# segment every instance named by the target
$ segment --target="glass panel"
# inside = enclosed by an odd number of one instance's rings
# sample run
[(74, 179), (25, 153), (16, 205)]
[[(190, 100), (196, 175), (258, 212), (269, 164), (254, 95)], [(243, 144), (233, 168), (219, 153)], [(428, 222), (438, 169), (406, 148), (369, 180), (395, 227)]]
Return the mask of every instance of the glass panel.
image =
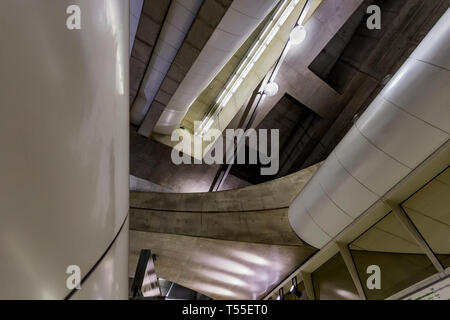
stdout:
[(315, 271), (312, 274), (313, 285), (314, 287), (315, 298), (319, 300), (354, 300), (359, 299), (357, 292), (347, 268), (340, 253), (338, 253)]
[[(360, 278), (366, 295), (367, 299), (384, 299), (436, 273), (437, 272), (431, 262), (400, 222), (392, 213), (390, 213), (369, 229), (358, 238), (349, 246)], [(372, 265), (380, 266), (380, 289), (368, 289), (366, 282), (372, 273), (367, 273), (367, 268)]]

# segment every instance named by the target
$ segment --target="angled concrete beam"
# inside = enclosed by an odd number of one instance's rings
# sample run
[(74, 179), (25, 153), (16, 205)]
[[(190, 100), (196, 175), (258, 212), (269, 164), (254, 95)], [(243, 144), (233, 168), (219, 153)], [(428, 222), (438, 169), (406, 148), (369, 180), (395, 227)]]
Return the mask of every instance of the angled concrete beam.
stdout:
[(402, 207), (399, 205), (390, 201), (385, 202), (392, 210), (392, 211), (406, 229), (431, 261), (434, 266), (440, 273), (444, 273), (444, 269), (443, 267), (431, 249), (417, 229), (413, 223), (404, 211)]
[(305, 289), (307, 294), (308, 300), (313, 300), (317, 299), (315, 297), (313, 284), (311, 274), (303, 271), (300, 272), (302, 280), (305, 286)]
[(336, 243), (339, 249), (340, 253), (349, 272), (354, 284), (361, 299), (362, 300), (366, 300), (366, 298), (362, 285), (361, 281), (358, 275), (356, 267), (347, 244), (346, 244), (338, 242)]

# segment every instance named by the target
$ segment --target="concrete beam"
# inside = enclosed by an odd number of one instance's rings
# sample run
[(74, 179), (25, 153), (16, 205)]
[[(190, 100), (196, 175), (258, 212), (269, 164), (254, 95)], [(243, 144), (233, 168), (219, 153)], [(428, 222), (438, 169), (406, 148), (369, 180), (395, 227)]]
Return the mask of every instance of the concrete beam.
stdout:
[(360, 278), (359, 278), (357, 270), (349, 249), (347, 244), (346, 244), (338, 242), (336, 243), (339, 249), (340, 253), (349, 272), (354, 284), (361, 299), (362, 300), (366, 300), (366, 298), (362, 285)]
[(444, 269), (442, 265), (437, 258), (425, 240), (416, 228), (413, 223), (400, 205), (389, 201), (385, 203), (391, 208), (393, 213), (399, 220), (404, 227), (405, 227), (412, 237), (420, 247), (430, 260), (438, 272), (444, 273)]

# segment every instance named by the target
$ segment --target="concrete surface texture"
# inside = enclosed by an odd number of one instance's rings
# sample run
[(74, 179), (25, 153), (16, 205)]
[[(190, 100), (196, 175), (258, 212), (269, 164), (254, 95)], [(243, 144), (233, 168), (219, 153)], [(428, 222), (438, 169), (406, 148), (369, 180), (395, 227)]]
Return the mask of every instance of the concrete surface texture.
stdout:
[[(267, 123), (274, 128), (284, 126), (290, 115), (286, 114), (285, 119), (277, 120), (276, 109), (283, 104), (287, 96), (314, 113), (315, 120), (303, 130), (294, 131), (280, 150), (283, 158), (277, 178), (294, 172), (325, 159), (351, 127), (355, 118), (363, 112), (443, 13), (450, 4), (448, 0), (421, 1), (417, 0), (388, 0), (384, 1), (366, 0), (351, 1), (329, 0), (321, 2), (306, 23), (307, 39), (299, 46), (294, 47), (287, 56), (276, 79), (280, 89), (275, 97), (266, 97), (259, 107), (254, 123), (254, 127)], [(162, 143), (149, 138), (149, 143), (132, 134), (131, 149), (131, 170), (137, 176), (180, 192), (190, 192), (207, 191), (218, 168), (203, 166), (172, 166), (169, 157), (164, 157), (160, 151)], [(196, 101), (189, 115), (189, 123), (195, 120), (196, 115), (201, 119), (206, 107), (223, 85), (230, 65), (235, 65), (237, 57), (242, 57), (242, 51), (237, 53), (222, 70), (217, 79), (213, 80)], [(371, 4), (380, 5), (382, 17), (382, 28), (378, 30), (367, 30), (365, 10)], [(253, 182), (233, 169), (228, 188), (240, 187)], [(232, 121), (238, 123), (243, 109), (239, 104), (240, 110)], [(170, 173), (164, 176), (160, 173), (166, 171)], [(158, 170), (152, 170), (155, 164)], [(303, 125), (298, 121), (297, 126)]]
[(314, 174), (320, 165), (318, 164), (294, 174), (269, 182), (240, 189), (211, 193), (170, 194), (162, 193), (130, 192), (130, 249), (129, 270), (132, 278), (135, 269), (140, 250), (146, 248), (156, 254), (155, 268), (158, 276), (167, 279), (216, 299), (257, 299), (261, 298), (298, 266), (313, 254), (317, 250), (302, 242), (292, 231), (287, 220), (287, 208), (292, 200)]

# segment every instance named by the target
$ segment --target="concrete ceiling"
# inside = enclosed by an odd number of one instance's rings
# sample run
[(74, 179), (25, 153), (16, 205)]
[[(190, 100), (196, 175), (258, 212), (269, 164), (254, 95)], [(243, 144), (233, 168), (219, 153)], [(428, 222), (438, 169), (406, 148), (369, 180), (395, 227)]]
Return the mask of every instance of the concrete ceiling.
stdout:
[(261, 30), (270, 17), (270, 12), (266, 17), (247, 39), (244, 43), (235, 53), (216, 76), (195, 100), (190, 107), (188, 112), (182, 121), (181, 126), (193, 133), (194, 131), (194, 121), (201, 121), (213, 104), (226, 84), (227, 81), (233, 73), (240, 62), (244, 57), (246, 53), (250, 48), (252, 44), (256, 39)]
[[(275, 97), (266, 97), (260, 105), (253, 126), (257, 127), (267, 116), (269, 121), (272, 116), (271, 110), (283, 103), (283, 98), (287, 94), (319, 116), (307, 133), (307, 141), (296, 144), (301, 135), (292, 135), (288, 155), (275, 178), (294, 172), (325, 159), (349, 129), (356, 115), (361, 114), (383, 87), (386, 81), (400, 66), (450, 4), (448, 0), (423, 1), (415, 0), (399, 1), (351, 0), (347, 1), (329, 0), (320, 4), (306, 24), (308, 36), (304, 43), (289, 52), (276, 80), (281, 88)], [(206, 191), (220, 166), (173, 166), (170, 159), (170, 144), (167, 139), (154, 137), (148, 143), (133, 133), (131, 141), (131, 171), (135, 175), (176, 191)], [(192, 120), (200, 119), (230, 71), (235, 55), (194, 103), (182, 124), (191, 131)], [(373, 2), (381, 7), (383, 18), (383, 29), (369, 31), (365, 26), (365, 8)], [(242, 186), (256, 181), (246, 181), (231, 175), (229, 187)], [(244, 108), (240, 105), (234, 118), (229, 126), (236, 126)], [(140, 65), (136, 60), (136, 53), (131, 62), (131, 78)], [(134, 51), (139, 43), (139, 36), (146, 33), (138, 30)], [(168, 144), (167, 149), (161, 143)]]

